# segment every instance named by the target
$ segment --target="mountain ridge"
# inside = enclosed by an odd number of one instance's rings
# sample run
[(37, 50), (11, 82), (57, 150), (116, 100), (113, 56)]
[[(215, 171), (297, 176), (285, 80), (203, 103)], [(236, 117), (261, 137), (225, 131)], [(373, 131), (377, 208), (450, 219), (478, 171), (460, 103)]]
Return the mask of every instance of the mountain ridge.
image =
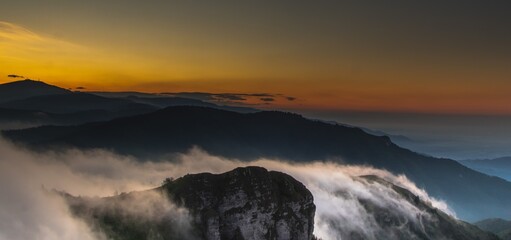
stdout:
[(499, 157), (501, 158), (489, 159), (463, 160), (458, 161), (462, 164), (470, 168), (489, 175), (499, 177), (511, 182), (511, 157)]
[(105, 121), (120, 117), (131, 116), (150, 112), (170, 106), (201, 106), (222, 109), (239, 112), (256, 112), (260, 110), (252, 108), (216, 104), (195, 99), (162, 95), (156, 95), (148, 93), (129, 92), (111, 93), (72, 91), (42, 82), (42, 81), (27, 80), (17, 81), (0, 84), (0, 129), (12, 129), (46, 125), (58, 125), (83, 124), (88, 122)]
[(71, 91), (66, 89), (51, 85), (41, 81), (37, 81), (29, 79), (22, 80), (0, 84), (0, 103), (10, 101), (19, 100), (25, 98), (39, 96), (57, 94), (62, 94), (71, 93)]
[(511, 213), (500, 210), (510, 207), (506, 199), (511, 198), (511, 183), (472, 170), (452, 160), (425, 156), (397, 146), (386, 136), (373, 136), (360, 129), (334, 125), (318, 121), (312, 121), (297, 114), (269, 111), (245, 114), (209, 108), (188, 106), (186, 107), (171, 107), (146, 114), (116, 119), (110, 121), (67, 127), (42, 127), (24, 130), (10, 131), (3, 131), (4, 135), (12, 140), (44, 149), (50, 146), (64, 145), (85, 148), (100, 148), (111, 149), (123, 154), (151, 157), (172, 152), (187, 152), (192, 146), (199, 146), (211, 154), (235, 159), (248, 160), (264, 157), (298, 162), (323, 161), (335, 161), (346, 164), (368, 165), (388, 170), (396, 174), (404, 174), (434, 197), (446, 200), (462, 219), (474, 221), (487, 217), (509, 217)]
[(487, 219), (480, 221), (474, 223), (474, 225), (485, 231), (491, 232), (497, 235), (503, 240), (511, 240), (511, 221), (509, 221), (502, 219), (497, 218), (493, 218), (491, 219)]

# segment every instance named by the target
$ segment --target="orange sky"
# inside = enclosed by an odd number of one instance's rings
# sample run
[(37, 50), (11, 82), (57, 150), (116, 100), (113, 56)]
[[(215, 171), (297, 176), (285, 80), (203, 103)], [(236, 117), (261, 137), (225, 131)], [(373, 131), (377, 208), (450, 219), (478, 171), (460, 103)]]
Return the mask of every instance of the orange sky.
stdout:
[[(408, 11), (418, 10), (412, 14), (385, 6), (375, 9), (364, 6), (307, 6), (301, 2), (291, 9), (286, 6), (241, 6), (199, 8), (182, 3), (171, 5), (163, 2), (150, 6), (128, 0), (125, 5), (72, 3), (41, 5), (37, 2), (25, 0), (0, 11), (1, 16), (7, 16), (0, 24), (0, 82), (13, 81), (6, 75), (16, 74), (69, 88), (84, 87), (88, 90), (115, 91), (172, 92), (188, 91), (250, 93), (278, 93), (298, 98), (294, 101), (279, 99), (271, 103), (271, 107), (291, 109), (313, 109), (464, 113), (511, 114), (511, 57), (508, 45), (509, 30), (493, 22), (481, 23), (473, 13), (477, 6), (455, 12), (457, 18), (450, 18), (449, 4), (445, 9), (431, 8), (438, 12), (436, 18), (430, 18), (429, 12), (421, 12), (424, 6), (406, 6)], [(396, 14), (400, 17), (410, 17), (409, 22), (391, 18)], [(503, 26), (509, 22), (507, 18), (494, 20)], [(31, 2), (35, 7), (27, 9), (22, 3)], [(501, 12), (488, 12), (497, 18)], [(23, 11), (28, 13), (21, 17), (16, 11)], [(191, 17), (192, 12), (199, 17)]]

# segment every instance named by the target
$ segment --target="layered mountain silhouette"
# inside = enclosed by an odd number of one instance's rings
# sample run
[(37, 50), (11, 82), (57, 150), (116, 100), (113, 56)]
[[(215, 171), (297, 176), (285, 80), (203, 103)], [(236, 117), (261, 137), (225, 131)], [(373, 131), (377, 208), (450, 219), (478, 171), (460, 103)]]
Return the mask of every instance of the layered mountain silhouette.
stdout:
[(503, 157), (499, 158), (493, 159), (469, 160), (458, 161), (462, 164), (477, 171), (493, 176), (496, 176), (507, 180), (511, 182), (511, 157)]
[(129, 116), (150, 112), (170, 106), (201, 106), (243, 112), (254, 112), (258, 111), (257, 109), (241, 107), (227, 106), (222, 106), (198, 100), (179, 97), (160, 96), (152, 94), (145, 94), (134, 92), (121, 93), (117, 94), (75, 92), (41, 82), (42, 81), (26, 80), (0, 84), (0, 122), (20, 122), (23, 126), (44, 125), (65, 125), (108, 120), (120, 117)]
[(7, 124), (4, 129), (15, 129), (38, 126), (45, 125), (61, 125), (80, 124), (88, 122), (103, 121), (113, 119), (117, 114), (106, 112), (108, 111), (96, 110), (85, 111), (61, 114), (57, 113), (52, 113), (35, 110), (25, 110), (5, 108), (0, 108), (0, 128)]
[(489, 217), (510, 218), (511, 212), (504, 209), (510, 209), (511, 183), (496, 177), (491, 177), (468, 168), (453, 160), (437, 158), (421, 155), (395, 145), (388, 137), (371, 135), (360, 129), (310, 120), (296, 114), (270, 111), (244, 114), (230, 111), (201, 107), (182, 106), (167, 108), (150, 113), (116, 119), (110, 121), (66, 127), (52, 126), (13, 131), (3, 131), (5, 136), (17, 142), (24, 143), (35, 148), (44, 149), (61, 146), (72, 146), (86, 149), (95, 148), (111, 149), (119, 153), (134, 155), (144, 159), (155, 159), (159, 156), (175, 152), (187, 152), (191, 147), (198, 146), (211, 154), (244, 160), (250, 160), (263, 157), (299, 162), (308, 162), (316, 160), (362, 165), (368, 165), (388, 170), (396, 174), (404, 174), (433, 196), (447, 201), (462, 219), (473, 221)]
[(261, 110), (249, 107), (242, 106), (221, 105), (206, 101), (206, 100), (194, 98), (188, 98), (186, 94), (182, 94), (186, 96), (175, 96), (171, 94), (164, 93), (156, 94), (152, 93), (130, 92), (89, 92), (92, 94), (105, 97), (111, 98), (115, 98), (128, 99), (135, 102), (142, 103), (155, 106), (161, 108), (173, 106), (198, 106), (214, 108), (238, 112), (246, 113), (257, 112)]
[(234, 106), (223, 105), (219, 105), (204, 101), (200, 100), (180, 97), (167, 97), (163, 96), (153, 97), (128, 96), (124, 98), (134, 102), (141, 103), (154, 106), (160, 108), (164, 108), (174, 106), (195, 106), (206, 107), (225, 110), (243, 113), (251, 113), (261, 111), (254, 108)]
[(100, 110), (103, 111), (118, 112), (122, 116), (124, 111), (128, 111), (127, 115), (144, 113), (156, 110), (157, 108), (146, 104), (136, 103), (128, 100), (107, 98), (91, 94), (79, 92), (72, 92), (65, 94), (43, 95), (8, 102), (0, 103), (0, 107), (6, 108), (28, 110), (36, 110), (45, 112), (65, 114), (66, 113), (72, 113), (84, 111)]

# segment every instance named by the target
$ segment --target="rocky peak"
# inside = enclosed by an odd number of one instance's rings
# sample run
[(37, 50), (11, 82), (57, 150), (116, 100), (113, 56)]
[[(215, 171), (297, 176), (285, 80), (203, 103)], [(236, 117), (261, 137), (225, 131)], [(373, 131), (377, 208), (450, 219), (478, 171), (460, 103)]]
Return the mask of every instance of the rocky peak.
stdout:
[(258, 239), (281, 240), (293, 239), (308, 240), (313, 239), (313, 235), (315, 207), (312, 194), (304, 185), (287, 174), (271, 171), (258, 167), (238, 168), (222, 174), (201, 173), (197, 174), (190, 174), (175, 180), (167, 179), (161, 187), (146, 191), (127, 193), (105, 198), (74, 197), (64, 193), (60, 194), (67, 201), (73, 213), (87, 222), (92, 229), (108, 239), (123, 240), (137, 240), (141, 239), (156, 240), (195, 239), (218, 240), (241, 240)]
[(161, 189), (168, 194), (173, 201), (184, 206), (191, 211), (197, 225), (204, 238), (209, 240), (218, 239), (312, 239), (313, 233), (315, 207), (312, 194), (304, 185), (288, 175), (280, 172), (269, 171), (260, 167), (246, 167), (237, 169), (221, 174), (214, 174), (206, 173), (187, 175), (181, 178), (166, 183)]

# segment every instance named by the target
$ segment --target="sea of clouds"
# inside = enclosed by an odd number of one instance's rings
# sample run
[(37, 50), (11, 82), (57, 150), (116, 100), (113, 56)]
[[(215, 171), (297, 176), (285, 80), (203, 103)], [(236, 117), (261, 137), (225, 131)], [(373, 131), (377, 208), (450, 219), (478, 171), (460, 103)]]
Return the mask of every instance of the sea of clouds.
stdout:
[[(45, 240), (64, 239), (75, 240), (99, 240), (105, 238), (82, 220), (74, 217), (65, 201), (51, 190), (63, 191), (75, 196), (102, 197), (116, 195), (123, 192), (146, 190), (160, 186), (163, 180), (168, 177), (177, 178), (186, 174), (204, 172), (221, 173), (242, 166), (261, 166), (271, 170), (285, 172), (303, 183), (312, 193), (317, 207), (315, 221), (315, 235), (325, 240), (337, 239), (354, 231), (366, 239), (375, 239), (385, 230), (380, 227), (373, 216), (366, 211), (359, 199), (392, 210), (409, 221), (418, 221), (418, 216), (427, 217), (426, 213), (404, 199), (390, 187), (358, 177), (366, 175), (375, 175), (389, 182), (405, 188), (440, 210), (453, 214), (445, 203), (429, 197), (425, 191), (418, 188), (403, 175), (396, 176), (386, 171), (364, 166), (346, 166), (328, 162), (319, 162), (304, 164), (291, 163), (274, 159), (262, 159), (250, 162), (244, 162), (210, 155), (198, 148), (191, 149), (187, 154), (175, 154), (152, 161), (140, 161), (133, 157), (123, 156), (104, 150), (91, 150), (65, 149), (58, 151), (34, 152), (0, 138), (0, 240), (40, 239)], [(114, 206), (124, 209), (130, 214), (139, 215), (146, 218), (160, 218), (164, 216), (181, 219), (177, 221), (182, 229), (186, 229), (188, 218), (186, 209), (180, 209), (160, 196), (148, 195), (146, 200), (139, 199), (123, 206)]]

